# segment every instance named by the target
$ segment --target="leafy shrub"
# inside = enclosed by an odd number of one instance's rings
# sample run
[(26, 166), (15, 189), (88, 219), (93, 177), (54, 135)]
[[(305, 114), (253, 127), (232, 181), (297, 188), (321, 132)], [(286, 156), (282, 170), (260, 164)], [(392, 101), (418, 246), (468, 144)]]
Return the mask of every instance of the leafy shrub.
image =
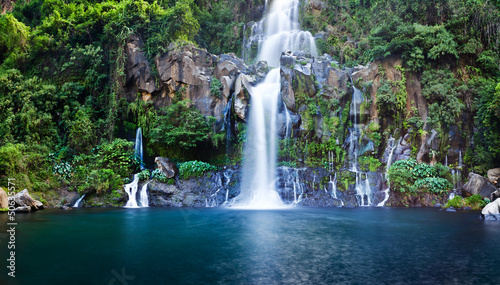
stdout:
[(159, 169), (155, 169), (151, 174), (152, 179), (154, 179), (158, 181), (159, 182), (165, 183), (169, 180), (167, 176)]
[(479, 194), (475, 194), (469, 197), (463, 198), (460, 196), (456, 196), (452, 199), (448, 201), (445, 207), (447, 208), (452, 207), (457, 208), (470, 207), (474, 210), (479, 210), (486, 206), (488, 202), (480, 195)]
[[(133, 147), (134, 143), (121, 139), (116, 139), (109, 143), (104, 142), (97, 146), (88, 154), (81, 154), (74, 157), (73, 162), (75, 173), (72, 180), (72, 185), (81, 193), (96, 193), (100, 195), (104, 194), (122, 187), (125, 178), (128, 178), (139, 166), (134, 163), (133, 154)], [(95, 183), (101, 184), (103, 185), (95, 185)]]
[(210, 91), (211, 95), (217, 98), (221, 98), (222, 97), (222, 93), (221, 91), (223, 87), (221, 81), (214, 77), (213, 76), (211, 82), (210, 87)]
[(77, 191), (78, 191), (80, 195), (86, 193), (94, 193), (94, 192), (98, 195), (103, 195), (109, 193), (113, 190), (115, 190), (122, 187), (123, 185), (122, 179), (110, 169), (93, 169), (88, 175), (84, 181), (81, 185), (77, 187)]
[(477, 209), (481, 209), (485, 207), (487, 205), (488, 201), (484, 200), (482, 196), (478, 194), (474, 194), (474, 195), (465, 198), (465, 203), (473, 209), (475, 210)]
[(150, 175), (151, 175), (149, 170), (146, 169), (144, 170), (139, 173), (138, 174), (139, 181), (144, 181), (149, 179)]
[(205, 162), (194, 160), (196, 161), (190, 161), (182, 163), (178, 166), (180, 178), (183, 179), (187, 179), (191, 177), (198, 177), (205, 173), (205, 172), (212, 171), (216, 171), (217, 169), (218, 168)]
[(65, 179), (69, 180), (72, 176), (73, 170), (73, 168), (70, 163), (66, 162), (59, 162), (61, 163), (54, 164), (53, 167), (53, 174), (58, 175)]
[(389, 170), (389, 179), (391, 183), (391, 188), (396, 191), (403, 192), (426, 192), (436, 194), (443, 194), (453, 187), (447, 178), (449, 178), (449, 174), (441, 164), (437, 164), (436, 166), (431, 166), (424, 163), (417, 163), (415, 159), (410, 158), (410, 159), (397, 161), (392, 164)]
[(455, 196), (455, 197), (447, 202), (446, 207), (448, 208), (453, 207), (458, 209), (464, 207), (465, 205), (464, 199), (460, 196)]
[(443, 194), (453, 187), (449, 181), (443, 178), (431, 177), (427, 177), (425, 178), (416, 180), (415, 183), (415, 187), (420, 190), (431, 193), (436, 194)]
[(182, 100), (163, 109), (164, 115), (158, 116), (156, 126), (151, 132), (151, 142), (156, 145), (158, 149), (165, 149), (165, 146), (175, 152), (165, 156), (179, 156), (179, 151), (186, 151), (203, 143), (212, 142), (214, 145), (214, 132), (212, 126), (215, 121), (213, 117), (206, 118), (193, 106), (189, 100)]

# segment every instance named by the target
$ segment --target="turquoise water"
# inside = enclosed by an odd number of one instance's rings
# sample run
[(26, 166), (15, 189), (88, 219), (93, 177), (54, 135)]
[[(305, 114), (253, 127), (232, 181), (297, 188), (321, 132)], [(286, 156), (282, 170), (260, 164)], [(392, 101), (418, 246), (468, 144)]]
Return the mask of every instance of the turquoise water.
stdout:
[[(500, 284), (500, 276), (497, 269), (500, 260), (500, 223), (476, 220), (478, 213), (450, 213), (432, 209), (359, 208), (353, 209), (300, 209), (264, 211), (217, 209), (189, 209), (148, 208), (144, 209), (78, 209), (67, 211), (53, 209), (17, 216), (16, 249), (16, 278), (6, 278), (7, 238), (0, 234), (0, 252), (2, 256), (1, 284), (339, 284)], [(0, 226), (4, 234), (7, 215), (0, 215)]]

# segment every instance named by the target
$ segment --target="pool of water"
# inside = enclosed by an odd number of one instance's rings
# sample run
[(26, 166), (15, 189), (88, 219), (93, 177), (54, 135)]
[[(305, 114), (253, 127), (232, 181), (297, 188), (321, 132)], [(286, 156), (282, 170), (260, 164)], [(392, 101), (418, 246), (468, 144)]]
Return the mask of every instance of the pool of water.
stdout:
[[(359, 208), (351, 209), (298, 208), (283, 210), (264, 210), (143, 208), (139, 209), (77, 209), (70, 211), (51, 209), (17, 216), (16, 247), (16, 278), (6, 276), (7, 236), (0, 234), (0, 251), (2, 258), (0, 284), (283, 284), (485, 284), (500, 284), (500, 276), (497, 268), (500, 261), (500, 223), (477, 220), (478, 212), (464, 212), (450, 213), (432, 209)], [(7, 214), (0, 216), (0, 227), (5, 234)]]

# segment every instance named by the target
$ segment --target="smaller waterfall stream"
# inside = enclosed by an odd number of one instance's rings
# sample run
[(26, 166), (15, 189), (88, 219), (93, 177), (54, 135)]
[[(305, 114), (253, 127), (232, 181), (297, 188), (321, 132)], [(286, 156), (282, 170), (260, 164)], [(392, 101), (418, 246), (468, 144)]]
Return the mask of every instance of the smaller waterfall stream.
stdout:
[(75, 208), (79, 207), (80, 205), (80, 204), (84, 198), (85, 196), (85, 194), (83, 194), (75, 203), (73, 206)]
[(140, 193), (140, 201), (139, 201), (141, 206), (144, 207), (149, 207), (149, 203), (147, 191), (147, 187), (149, 183), (149, 181), (142, 186)]
[(395, 144), (395, 139), (391, 137), (388, 141), (388, 147), (390, 147), (390, 149), (389, 156), (387, 161), (385, 174), (385, 178), (387, 182), (387, 188), (383, 191), (385, 194), (384, 200), (380, 202), (377, 206), (378, 207), (383, 207), (389, 198), (390, 184), (388, 171), (392, 163), (393, 155), (394, 151), (397, 147), (401, 141), (401, 137)]
[[(132, 182), (128, 184), (124, 185), (125, 191), (128, 195), (128, 201), (124, 207), (130, 208), (145, 207), (149, 207), (148, 197), (147, 190), (147, 183), (141, 187), (139, 200), (140, 206), (138, 205), (137, 200), (137, 192), (138, 188), (139, 178), (138, 174), (134, 174), (134, 177)], [(142, 133), (141, 128), (138, 128), (136, 132), (135, 147), (135, 154), (141, 161), (141, 169), (144, 169), (143, 164), (143, 152), (142, 137)]]
[(136, 197), (138, 186), (139, 179), (138, 174), (134, 174), (134, 177), (132, 182), (123, 186), (125, 187), (125, 191), (128, 195), (129, 198), (125, 206), (125, 207), (130, 208), (135, 208), (139, 207), (137, 203)]

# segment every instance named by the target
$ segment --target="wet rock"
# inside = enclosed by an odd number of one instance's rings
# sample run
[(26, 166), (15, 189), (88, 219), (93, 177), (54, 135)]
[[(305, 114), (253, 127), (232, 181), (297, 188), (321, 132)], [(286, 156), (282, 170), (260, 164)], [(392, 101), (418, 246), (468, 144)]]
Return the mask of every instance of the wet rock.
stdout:
[(499, 198), (500, 198), (500, 189), (492, 193), (491, 194), (490, 200), (493, 201), (494, 201)]
[(65, 206), (61, 206), (60, 209), (63, 210), (73, 210), (73, 208), (69, 206), (63, 205)]
[(171, 178), (175, 177), (178, 172), (178, 170), (176, 164), (171, 161), (167, 158), (163, 157), (156, 157), (155, 160), (159, 169), (168, 177), (166, 178)]
[(7, 208), (9, 207), (8, 202), (8, 197), (5, 191), (0, 186), (0, 208)]
[(175, 185), (169, 185), (155, 181), (151, 181), (148, 185), (150, 206), (157, 207), (213, 207), (223, 205), (226, 200), (226, 192), (229, 200), (239, 195), (239, 180), (240, 182), (239, 172), (229, 169), (223, 171), (207, 173), (200, 177), (192, 178), (185, 180), (178, 180)]
[(482, 196), (484, 198), (490, 198), (492, 193), (497, 191), (498, 189), (486, 178), (477, 174), (471, 172), (468, 177), (468, 182), (463, 186), (463, 190), (469, 194), (470, 195), (478, 194)]
[(32, 208), (29, 206), (19, 206), (21, 207), (17, 207), (13, 210), (16, 212), (20, 212), (27, 213), (31, 212)]
[(67, 203), (66, 204), (70, 205), (70, 206), (75, 204), (76, 202), (80, 197), (79, 193), (75, 191), (71, 192), (68, 192), (66, 199)]

